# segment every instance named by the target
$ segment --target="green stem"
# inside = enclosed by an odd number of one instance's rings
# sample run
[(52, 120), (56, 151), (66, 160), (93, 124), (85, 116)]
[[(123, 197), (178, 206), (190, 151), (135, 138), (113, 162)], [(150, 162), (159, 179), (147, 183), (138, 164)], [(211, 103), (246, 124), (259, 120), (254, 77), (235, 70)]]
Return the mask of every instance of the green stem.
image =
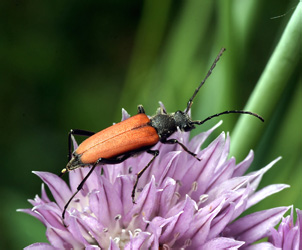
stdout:
[[(280, 40), (268, 63), (253, 92), (244, 110), (255, 112), (264, 117), (267, 122), (272, 115), (285, 87), (288, 83), (288, 80), (295, 68), (297, 67), (298, 61), (301, 56), (301, 38), (302, 16), (302, 2), (300, 1), (296, 9), (288, 23)], [(252, 117), (242, 115), (234, 128), (232, 135), (232, 139), (231, 154), (241, 159), (247, 154), (250, 148), (254, 148), (263, 133), (265, 126)]]

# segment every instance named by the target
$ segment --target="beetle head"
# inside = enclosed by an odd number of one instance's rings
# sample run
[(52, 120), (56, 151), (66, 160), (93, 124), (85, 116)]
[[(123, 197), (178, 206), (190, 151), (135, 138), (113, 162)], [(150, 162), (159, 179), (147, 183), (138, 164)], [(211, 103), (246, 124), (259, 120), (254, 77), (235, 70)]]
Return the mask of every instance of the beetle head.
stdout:
[(69, 162), (68, 162), (66, 167), (66, 171), (70, 171), (76, 169), (85, 165), (86, 164), (83, 164), (81, 160), (81, 155), (83, 154), (78, 154), (74, 152), (73, 155), (73, 156)]
[(178, 110), (173, 115), (173, 117), (175, 121), (176, 127), (179, 127), (180, 130), (183, 131), (187, 132), (190, 131), (195, 128), (194, 124), (189, 115), (185, 112)]

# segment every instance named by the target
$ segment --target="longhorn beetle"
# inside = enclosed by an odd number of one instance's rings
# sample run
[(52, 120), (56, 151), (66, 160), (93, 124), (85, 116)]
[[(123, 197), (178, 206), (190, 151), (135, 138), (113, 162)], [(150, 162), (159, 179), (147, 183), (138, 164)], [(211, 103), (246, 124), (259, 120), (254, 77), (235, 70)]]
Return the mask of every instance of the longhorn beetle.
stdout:
[[(65, 213), (68, 206), (77, 193), (81, 190), (84, 184), (95, 168), (99, 164), (116, 164), (124, 161), (135, 154), (145, 151), (153, 156), (147, 165), (138, 173), (132, 192), (131, 196), (134, 204), (135, 189), (141, 176), (151, 164), (158, 155), (160, 151), (150, 149), (159, 142), (166, 144), (178, 144), (189, 154), (199, 160), (195, 153), (191, 152), (186, 146), (177, 140), (169, 137), (179, 129), (185, 132), (193, 130), (196, 125), (200, 125), (213, 118), (222, 115), (232, 113), (238, 113), (252, 115), (264, 121), (262, 117), (252, 112), (239, 110), (225, 111), (208, 117), (201, 121), (195, 121), (191, 119), (188, 113), (191, 108), (194, 99), (198, 92), (212, 72), (225, 49), (226, 48), (222, 48), (212, 65), (204, 79), (196, 89), (192, 96), (189, 100), (186, 108), (184, 112), (179, 110), (174, 113), (168, 114), (163, 108), (159, 108), (156, 114), (150, 118), (146, 115), (142, 105), (138, 105), (138, 114), (105, 129), (97, 133), (81, 130), (71, 130), (68, 137), (69, 151), (69, 161), (66, 167), (61, 171), (60, 177), (66, 172), (82, 167), (91, 165), (92, 167), (88, 173), (77, 187), (77, 191), (73, 194), (64, 207), (62, 214), (63, 223), (64, 223)], [(72, 135), (90, 136), (86, 140), (85, 139), (73, 153), (72, 151)]]

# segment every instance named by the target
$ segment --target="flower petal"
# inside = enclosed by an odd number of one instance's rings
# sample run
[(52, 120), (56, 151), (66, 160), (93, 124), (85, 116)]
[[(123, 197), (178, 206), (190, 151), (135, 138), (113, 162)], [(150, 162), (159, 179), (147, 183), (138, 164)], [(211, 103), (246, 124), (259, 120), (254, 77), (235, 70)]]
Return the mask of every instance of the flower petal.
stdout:
[(40, 177), (44, 183), (46, 183), (52, 194), (55, 200), (62, 210), (66, 203), (68, 201), (72, 194), (69, 188), (65, 182), (59, 177), (58, 176), (51, 173), (45, 172), (43, 172), (33, 171), (33, 173)]
[(83, 248), (83, 245), (75, 239), (74, 238), (70, 233), (70, 232), (48, 227), (46, 231), (46, 234), (47, 238), (51, 244), (52, 245), (57, 248), (62, 249), (78, 249)]
[(40, 220), (40, 216), (40, 215), (36, 213), (31, 209), (17, 209), (17, 212), (22, 212), (30, 215), (38, 219), (45, 225), (43, 226), (47, 226), (43, 223), (45, 222)]
[(281, 158), (282, 157), (278, 157), (278, 158), (271, 162), (266, 166), (262, 168), (261, 169), (250, 173), (245, 176), (249, 176), (249, 182), (252, 188), (253, 188), (255, 191), (258, 186), (263, 176), (269, 169), (273, 167), (275, 163), (279, 161)]
[(154, 243), (152, 244), (155, 248), (157, 246), (158, 248), (159, 244), (159, 238), (160, 238), (163, 227), (169, 223), (174, 221), (179, 215), (178, 213), (177, 215), (175, 215), (166, 219), (161, 217), (156, 217), (151, 220), (153, 221), (145, 221), (149, 224), (148, 231), (152, 233), (152, 235), (149, 240), (150, 243)]
[(265, 237), (269, 236), (270, 232), (270, 228), (274, 227), (280, 220), (284, 213), (291, 207), (279, 207), (271, 209), (262, 211), (247, 215), (239, 219), (230, 225), (226, 227), (223, 233), (224, 236), (233, 237), (236, 239), (244, 241), (248, 244), (252, 243), (256, 241)]
[(244, 176), (240, 177), (237, 177), (227, 180), (224, 182), (223, 182), (209, 191), (208, 194), (209, 197), (205, 203), (205, 204), (209, 204), (210, 203), (216, 199), (220, 197), (224, 194), (239, 190), (239, 189), (244, 188), (248, 185), (248, 177)]
[(199, 161), (192, 157), (193, 165), (186, 168), (186, 172), (182, 179), (182, 185), (179, 192), (183, 196), (190, 191), (193, 182), (197, 182), (197, 188), (196, 192), (192, 193), (191, 197), (195, 200), (198, 200), (200, 195), (204, 193), (207, 188), (209, 184), (221, 155), (225, 141), (223, 132), (219, 137), (214, 140), (208, 147), (201, 152), (198, 156), (201, 160)]
[[(239, 241), (229, 238), (221, 237), (217, 237), (219, 238), (215, 238), (207, 242), (202, 246), (199, 248), (197, 249), (204, 250), (223, 249), (237, 249), (245, 243), (243, 241)], [(188, 249), (195, 249), (197, 248), (193, 248), (189, 247)]]
[(79, 216), (77, 212), (78, 211), (72, 211), (70, 217), (69, 215), (68, 224), (68, 229), (73, 236), (80, 242), (85, 246), (88, 246), (89, 244), (86, 239), (87, 238), (91, 238), (87, 231), (86, 231), (81, 223), (79, 223), (80, 221), (77, 217)]
[(120, 249), (117, 244), (116, 244), (112, 238), (110, 238), (110, 244), (108, 250), (120, 250)]
[(296, 209), (297, 217), (296, 225), (299, 229), (299, 233), (300, 235), (299, 240), (300, 238), (299, 242), (301, 247), (300, 248), (301, 250), (302, 246), (302, 211), (298, 209)]
[(244, 250), (260, 250), (258, 249), (265, 250), (281, 250), (281, 248), (278, 248), (276, 247), (272, 244), (268, 242), (264, 242), (256, 244), (255, 244), (245, 247), (244, 246)]
[(212, 222), (210, 231), (207, 239), (212, 239), (218, 236), (222, 232), (226, 225), (230, 223), (231, 219), (232, 219), (235, 208), (235, 204), (234, 203), (230, 203), (227, 208), (222, 211), (214, 218)]
[(165, 181), (164, 185), (160, 194), (159, 206), (158, 211), (158, 215), (166, 218), (167, 216), (167, 214), (175, 204), (179, 198), (179, 195), (177, 195), (177, 191), (176, 193), (178, 187), (176, 182), (175, 180), (171, 178), (167, 178)]
[(44, 183), (42, 183), (41, 188), (41, 198), (44, 202), (48, 203), (46, 202), (51, 202), (48, 197), (46, 192)]
[[(116, 190), (112, 184), (105, 178), (101, 175), (101, 188), (97, 191), (94, 192), (90, 194), (90, 208), (91, 210), (95, 215), (103, 226), (109, 228), (109, 229), (113, 226), (114, 226), (115, 219), (114, 219), (117, 215), (121, 215), (122, 213), (122, 206), (121, 201)], [(102, 204), (101, 206), (99, 205)]]
[(159, 168), (157, 168), (155, 172), (154, 170), (156, 169), (153, 169), (152, 173), (157, 181), (158, 186), (161, 187), (165, 179), (169, 176), (169, 177), (173, 177), (176, 179), (178, 179), (174, 177), (176, 170), (177, 172), (177, 162), (181, 151), (176, 151), (168, 153), (166, 155), (161, 158), (161, 165), (165, 167)]
[(33, 244), (28, 246), (23, 249), (25, 250), (56, 250), (58, 249), (54, 247), (47, 243), (35, 243)]
[(94, 245), (89, 245), (91, 246), (87, 246), (86, 245), (85, 250), (100, 250), (102, 249), (98, 246)]
[(145, 228), (147, 224), (143, 219), (144, 217), (146, 221), (147, 220), (150, 220), (150, 217), (156, 207), (154, 205), (156, 201), (157, 195), (157, 190), (155, 186), (155, 179), (156, 178), (152, 177), (150, 182), (146, 185), (141, 193), (138, 197), (136, 204), (134, 204), (132, 208), (126, 216), (124, 222), (129, 224), (131, 220), (132, 221), (133, 217), (136, 216), (137, 223), (137, 227), (141, 228)]
[(283, 235), (280, 235), (276, 229), (275, 228), (271, 228), (271, 234), (268, 239), (270, 243), (272, 243), (273, 246), (280, 248), (282, 248), (283, 240)]
[(130, 116), (128, 112), (123, 108), (122, 109), (122, 117), (121, 121), (123, 121), (129, 118), (130, 118)]
[(131, 176), (127, 175), (122, 175), (117, 178), (113, 185), (121, 202), (122, 214), (122, 221), (124, 217), (128, 213), (133, 206), (131, 195), (133, 187), (133, 179)]
[(197, 154), (199, 152), (202, 145), (205, 141), (216, 128), (217, 128), (223, 123), (221, 119), (219, 122), (210, 129), (195, 136), (191, 139), (188, 145), (188, 149), (189, 147), (191, 151)]
[(226, 161), (220, 166), (219, 170), (215, 171), (215, 173), (214, 173), (210, 183), (206, 191), (205, 191), (206, 193), (211, 189), (223, 182), (231, 178), (232, 177), (235, 165), (235, 158), (232, 157), (232, 158), (227, 161)]
[(250, 151), (247, 157), (240, 163), (236, 166), (233, 174), (233, 177), (241, 176), (244, 175), (244, 174), (250, 166), (254, 158), (254, 154), (253, 150), (250, 150)]
[(126, 245), (124, 249), (124, 250), (141, 249), (148, 249), (150, 246), (147, 244), (146, 243), (147, 239), (150, 237), (150, 233), (148, 232), (140, 232), (138, 235), (134, 236), (131, 235), (130, 240)]
[(254, 205), (258, 203), (262, 200), (271, 195), (281, 191), (286, 188), (288, 188), (291, 186), (284, 184), (273, 184), (275, 185), (271, 185), (267, 186), (250, 196), (247, 205), (247, 209)]
[(196, 213), (191, 223), (190, 227), (187, 231), (185, 235), (180, 239), (178, 240), (185, 240), (189, 238), (192, 242), (191, 247), (195, 247), (195, 249), (200, 246), (201, 246), (205, 243), (210, 231), (211, 225), (212, 222), (215, 217), (221, 210), (225, 203), (225, 198), (221, 198), (216, 200), (212, 203), (201, 209)]
[[(193, 216), (197, 209), (196, 203), (188, 196), (186, 196), (186, 199), (183, 205), (179, 210), (179, 215), (176, 219), (173, 224), (169, 223), (163, 231), (159, 241), (167, 243), (174, 240), (175, 241), (175, 236), (180, 237), (182, 237), (189, 228), (192, 220)], [(173, 246), (173, 244), (170, 245)]]
[(283, 249), (290, 249), (299, 250), (300, 240), (299, 236), (300, 238), (299, 232), (300, 234), (298, 227), (294, 227), (288, 232), (284, 238)]
[(37, 218), (43, 222), (43, 223), (48, 225), (49, 226), (63, 230), (65, 230), (65, 229), (62, 223), (61, 212), (56, 203), (52, 202), (44, 204), (42, 204), (34, 207), (32, 210), (39, 215), (39, 218)]

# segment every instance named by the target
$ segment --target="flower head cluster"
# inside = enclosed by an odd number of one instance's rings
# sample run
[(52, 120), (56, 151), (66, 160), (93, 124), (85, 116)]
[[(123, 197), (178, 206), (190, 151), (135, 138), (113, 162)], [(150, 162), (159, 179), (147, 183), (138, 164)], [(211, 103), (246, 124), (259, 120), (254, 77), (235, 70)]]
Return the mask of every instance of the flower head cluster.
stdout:
[(282, 220), (277, 230), (273, 228), (271, 230), (271, 235), (269, 236), (268, 243), (257, 244), (261, 246), (264, 245), (268, 248), (273, 246), (280, 249), (293, 249), (297, 250), (302, 248), (302, 214), (301, 210), (297, 209), (296, 210), (297, 217), (296, 224), (294, 224), (293, 215), (293, 207), (290, 215), (284, 218), (282, 218)]
[[(160, 154), (139, 180), (136, 196), (136, 204), (132, 202), (131, 193), (136, 177), (136, 173), (146, 166), (152, 156), (146, 153), (128, 159), (122, 163), (114, 165), (102, 165), (95, 170), (75, 197), (67, 209), (64, 228), (61, 216), (64, 205), (76, 190), (78, 185), (88, 172), (89, 168), (78, 169), (69, 173), (69, 185), (56, 175), (45, 172), (35, 172), (49, 188), (55, 201), (49, 200), (43, 184), (41, 198), (37, 195), (34, 200), (29, 200), (33, 208), (20, 210), (37, 218), (46, 226), (46, 235), (50, 243), (36, 243), (27, 247), (27, 249), (136, 249), (182, 248), (189, 249), (213, 249), (247, 247), (253, 247), (252, 243), (265, 237), (270, 237), (271, 244), (278, 247), (283, 243), (281, 239), (286, 234), (297, 237), (297, 230), (288, 226), (288, 221), (292, 221), (292, 217), (284, 219), (278, 231), (272, 229), (280, 220), (289, 207), (278, 207), (248, 215), (236, 220), (243, 212), (266, 197), (289, 187), (283, 184), (270, 185), (256, 192), (256, 190), (262, 177), (275, 163), (278, 159), (261, 169), (244, 175), (253, 160), (253, 151), (249, 153), (245, 160), (237, 165), (233, 157), (228, 159), (230, 140), (229, 136), (222, 133), (204, 149), (200, 151), (201, 145), (220, 123), (211, 129), (198, 135), (189, 141), (189, 133), (176, 132), (173, 137), (186, 145), (192, 152), (196, 153), (200, 161), (190, 155), (177, 145), (167, 145), (159, 143), (153, 148), (159, 150)], [(123, 110), (123, 120), (130, 116)], [(299, 226), (301, 223), (301, 216), (299, 216)]]

